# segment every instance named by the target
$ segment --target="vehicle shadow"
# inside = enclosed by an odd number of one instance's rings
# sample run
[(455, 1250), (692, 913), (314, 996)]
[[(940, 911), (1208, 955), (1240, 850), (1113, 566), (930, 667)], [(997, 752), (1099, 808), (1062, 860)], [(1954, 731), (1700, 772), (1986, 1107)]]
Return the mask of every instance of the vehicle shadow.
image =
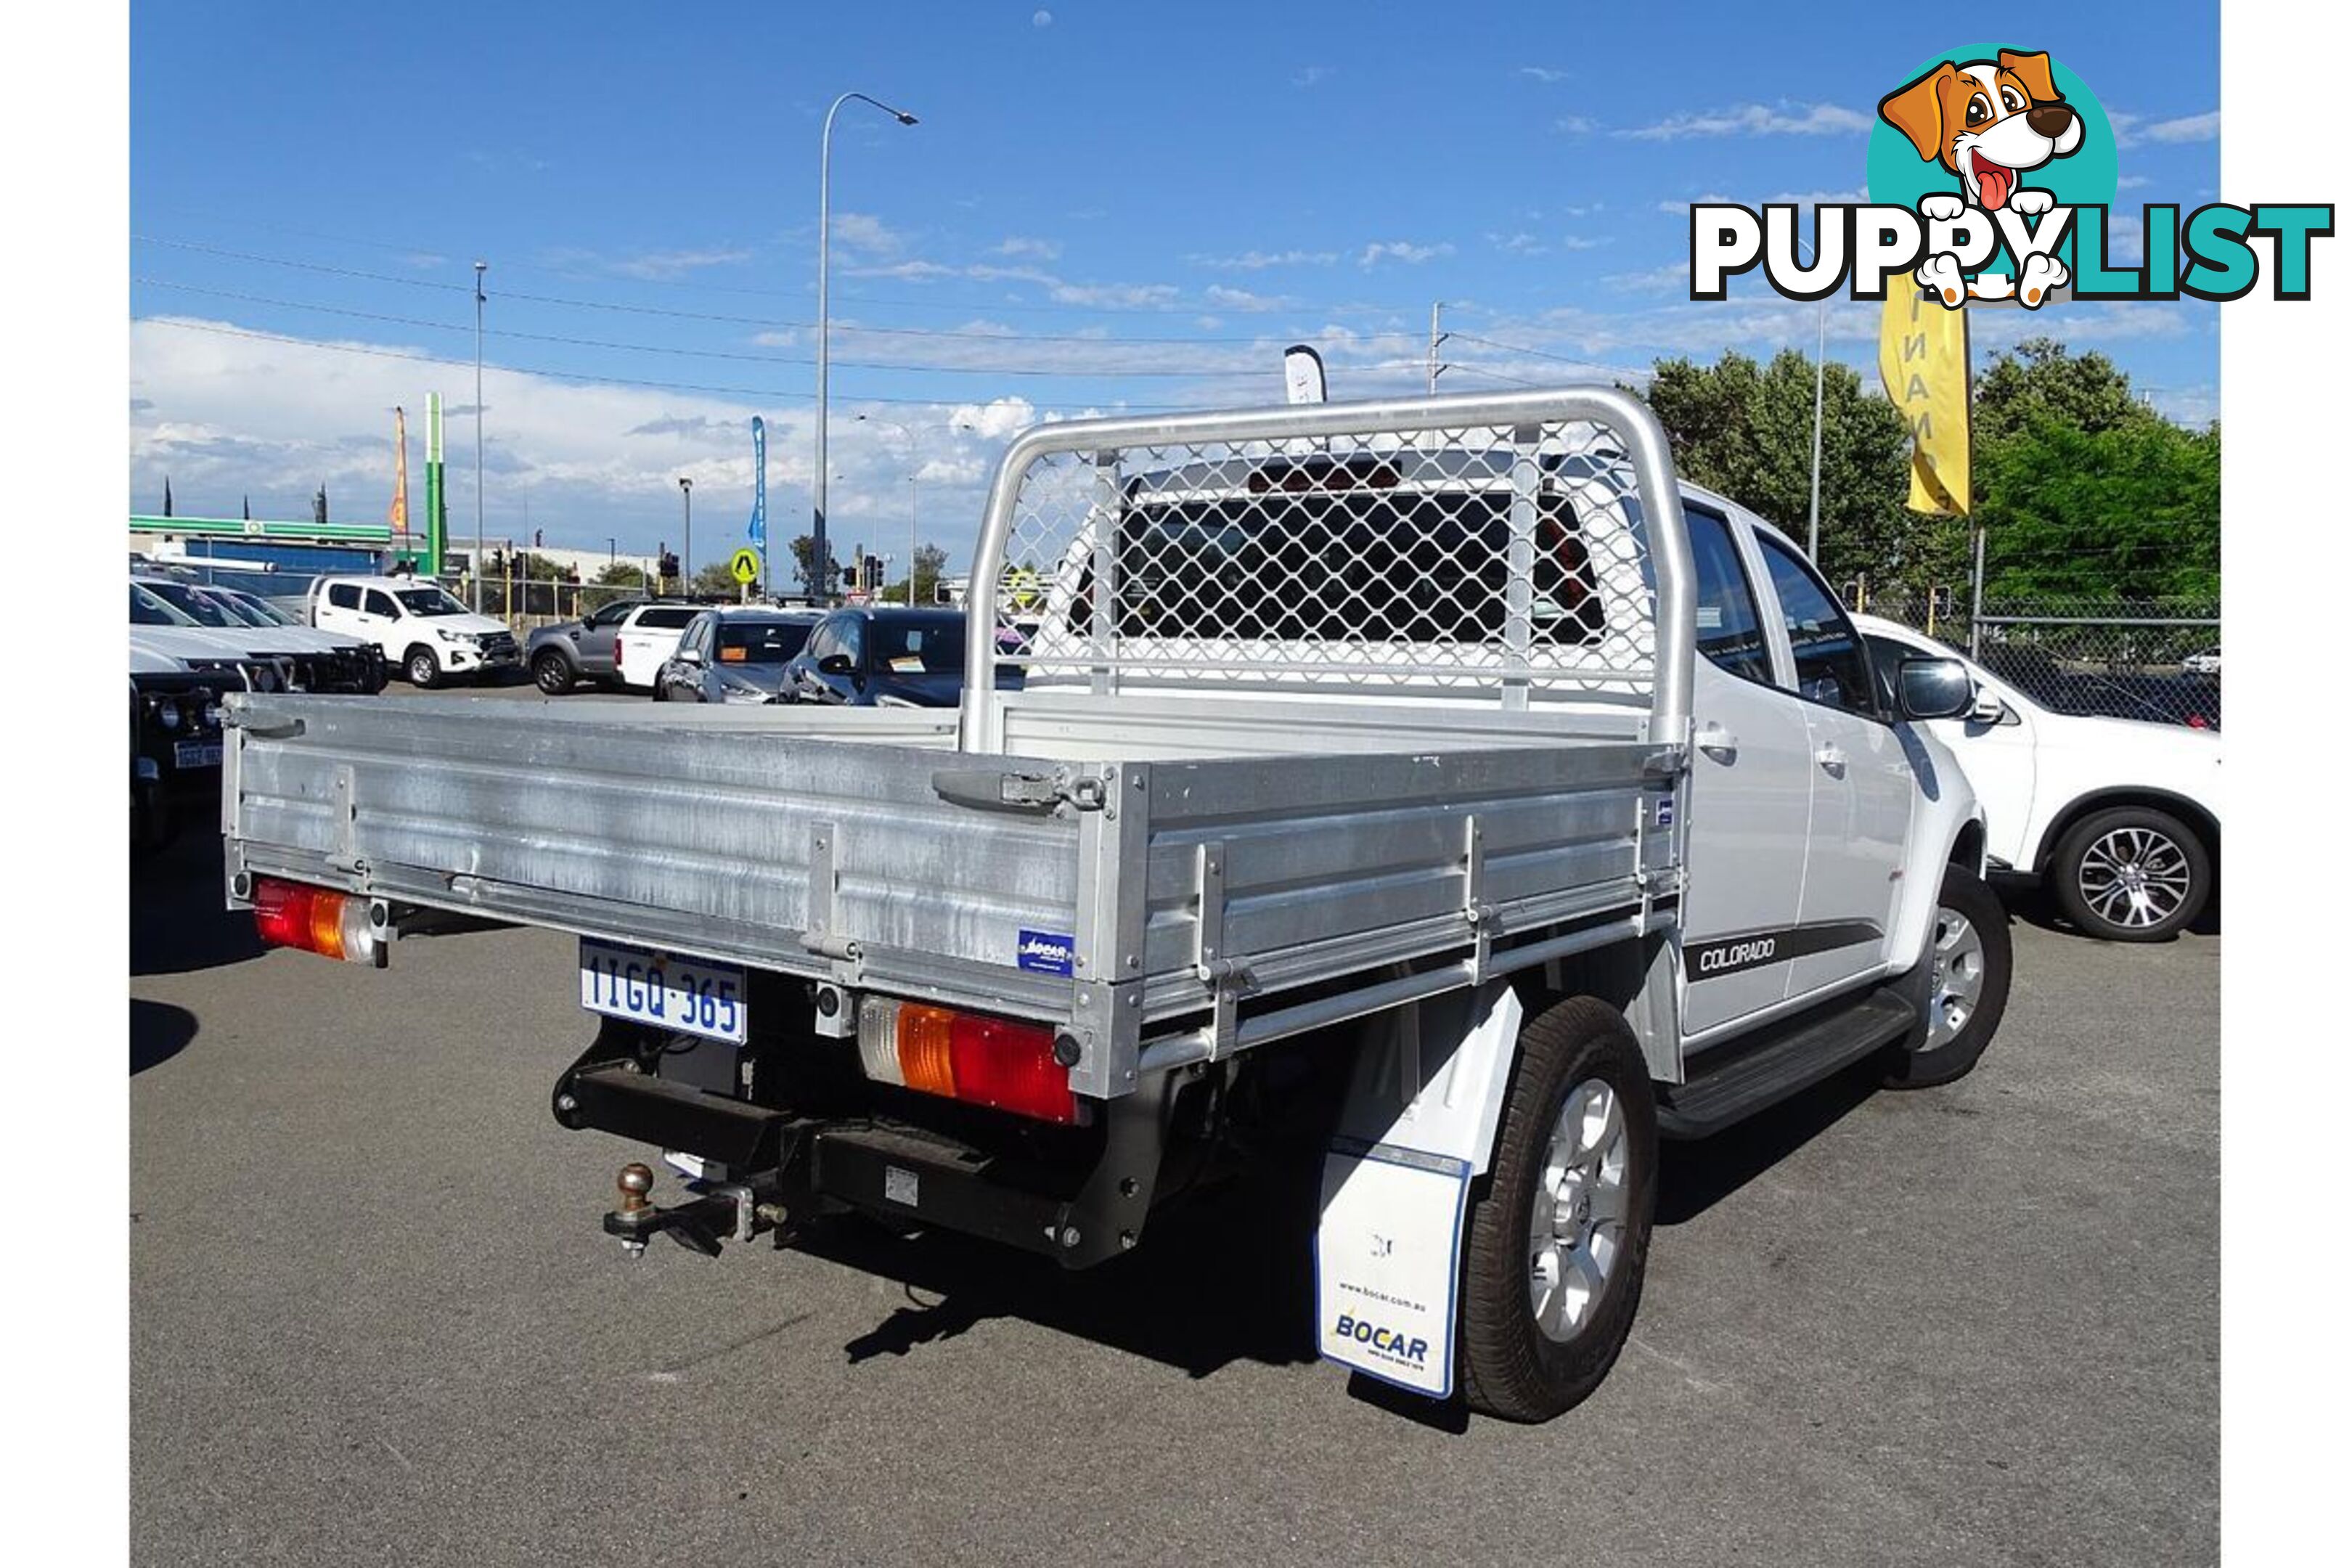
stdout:
[(1707, 1139), (1662, 1143), (1654, 1224), (1664, 1226), (1681, 1225), (1701, 1215), (1825, 1131), (1880, 1091), (1885, 1065), (1874, 1058), (1859, 1063)]
[[(2039, 887), (2000, 889), (1999, 895), (2014, 920), (2053, 933), (2084, 942), (2099, 942), (2105, 940), (2085, 932), (2067, 919), (2047, 890)], [(2201, 911), (2182, 929), (2187, 934), (2218, 936), (2222, 931), (2221, 895), (2217, 885)], [(2175, 936), (2153, 944), (2160, 947)]]
[[(907, 1355), (954, 1341), (989, 1319), (1015, 1318), (1207, 1378), (1235, 1361), (1283, 1366), (1318, 1360), (1314, 1326), (1315, 1183), (1299, 1170), (1258, 1167), (1155, 1215), (1139, 1249), (1087, 1271), (1066, 1271), (1047, 1259), (947, 1232), (898, 1233), (863, 1217), (830, 1218), (796, 1237), (796, 1249), (902, 1285), (907, 1301), (843, 1346), (850, 1363)], [(1878, 1093), (1881, 1065), (1867, 1061), (1715, 1138), (1664, 1147), (1656, 1215), (1660, 1226), (1685, 1224), (1727, 1198)], [(1463, 1429), (1459, 1401), (1442, 1405), (1359, 1375), (1349, 1380), (1350, 1394), (1444, 1432)]]
[[(797, 1240), (799, 1250), (903, 1284), (908, 1301), (843, 1347), (852, 1364), (953, 1340), (990, 1318), (1017, 1318), (1206, 1377), (1236, 1360), (1279, 1365), (1313, 1361), (1313, 1205), (1266, 1201), (1276, 1188), (1254, 1174), (1207, 1191), (1151, 1218), (1146, 1246), (1089, 1270), (1068, 1272), (1046, 1258), (941, 1231), (902, 1236), (856, 1217), (825, 1222)], [(1304, 1185), (1284, 1181), (1282, 1192)]]
[(155, 858), (134, 864), (130, 887), (130, 973), (135, 976), (185, 973), (244, 962), (265, 952), (248, 914), (224, 909), (220, 836), (216, 832), (194, 831), (184, 835)]
[(194, 1014), (175, 1005), (135, 998), (130, 1001), (130, 1074), (133, 1077), (176, 1056), (194, 1037), (199, 1027)]

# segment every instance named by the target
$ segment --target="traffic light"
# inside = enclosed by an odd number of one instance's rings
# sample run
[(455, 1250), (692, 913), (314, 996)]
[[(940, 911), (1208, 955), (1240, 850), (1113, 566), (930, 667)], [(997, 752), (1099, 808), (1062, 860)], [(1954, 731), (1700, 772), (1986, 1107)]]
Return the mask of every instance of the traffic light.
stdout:
[(867, 592), (878, 591), (884, 584), (884, 560), (878, 556), (869, 555), (865, 558), (865, 576), (864, 586)]
[(679, 559), (675, 553), (664, 551), (660, 555), (658, 561), (658, 575), (665, 580), (677, 576), (679, 573)]

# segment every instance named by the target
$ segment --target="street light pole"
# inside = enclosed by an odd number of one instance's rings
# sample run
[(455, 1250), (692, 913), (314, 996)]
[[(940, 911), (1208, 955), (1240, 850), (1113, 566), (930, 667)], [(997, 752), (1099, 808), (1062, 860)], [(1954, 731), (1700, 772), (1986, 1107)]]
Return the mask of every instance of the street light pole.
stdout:
[(681, 560), (681, 591), (690, 593), (693, 570), (691, 560), (691, 501), (692, 479), (682, 476), (678, 480), (684, 505), (684, 530), (683, 552)]
[[(1819, 568), (1819, 542), (1825, 353), (1826, 299), (1817, 303), (1817, 352), (1811, 471), (1811, 500), (1806, 555)], [(1818, 251), (1800, 239), (1794, 243), (1813, 254), (1801, 258), (1809, 268), (1817, 264)]]
[(908, 578), (906, 590), (908, 606), (911, 608), (915, 603), (915, 569), (918, 525), (917, 520), (918, 474), (912, 472), (907, 477), (909, 487), (909, 526)]
[(835, 100), (826, 113), (821, 141), (820, 187), (820, 233), (818, 289), (819, 339), (816, 356), (814, 460), (813, 474), (813, 554), (819, 579), (821, 602), (829, 601), (832, 591), (827, 535), (829, 317), (829, 178), (831, 141), (835, 118), (845, 103), (861, 100), (894, 117), (902, 126), (915, 126), (918, 118), (860, 92), (845, 92)]
[(483, 395), (482, 390), (484, 281), (488, 262), (478, 259), (474, 263), (477, 317), (474, 411), (476, 426), (477, 546), (474, 562), (474, 612), (479, 614), (482, 603), (482, 582), (486, 546), (484, 524), (483, 485)]

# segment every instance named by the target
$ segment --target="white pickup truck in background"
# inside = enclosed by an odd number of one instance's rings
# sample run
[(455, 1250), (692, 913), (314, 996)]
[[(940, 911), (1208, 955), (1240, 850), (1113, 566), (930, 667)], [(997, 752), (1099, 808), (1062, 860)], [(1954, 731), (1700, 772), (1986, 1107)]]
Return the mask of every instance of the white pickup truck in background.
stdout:
[[(2149, 942), (2171, 938), (2203, 913), (2212, 897), (2220, 855), (2221, 737), (2217, 731), (2142, 721), (2059, 713), (1972, 660), (1965, 662), (1979, 696), (1969, 713), (1931, 724), (1965, 768), (1986, 816), (1988, 862), (1996, 877), (2042, 883), (2078, 930), (2105, 941)], [(1956, 657), (1952, 650), (1915, 630), (1878, 617), (1858, 615), (1854, 620), (1885, 666), (1906, 657)]]
[[(1236, 1173), (1319, 1169), (1316, 1339), (1324, 1354), (1368, 1375), (1513, 1420), (1548, 1419), (1596, 1388), (1628, 1336), (1643, 1286), (1664, 1139), (1705, 1137), (1850, 1066), (1916, 1088), (1970, 1071), (1997, 1028), (2011, 981), (2006, 916), (1980, 879), (1986, 828), (1964, 775), (1930, 729), (1975, 700), (1958, 660), (1911, 657), (1884, 672), (1812, 567), (1777, 529), (1676, 480), (1658, 423), (1630, 394), (1565, 390), (1047, 424), (1013, 441), (994, 480), (975, 558), (961, 710), (720, 705), (522, 709), (426, 700), (367, 712), (282, 694), (233, 697), (225, 784), (228, 892), (270, 942), (380, 964), (403, 935), (490, 921), (579, 932), (576, 994), (600, 1026), (550, 1094), (558, 1121), (640, 1142), (689, 1179), (683, 1199), (656, 1203), (652, 1165), (626, 1163), (605, 1229), (636, 1254), (662, 1236), (699, 1252), (851, 1215), (979, 1236), (1086, 1268), (1139, 1246), (1154, 1207)], [(1853, 1173), (1851, 1202), (1933, 1172)]]

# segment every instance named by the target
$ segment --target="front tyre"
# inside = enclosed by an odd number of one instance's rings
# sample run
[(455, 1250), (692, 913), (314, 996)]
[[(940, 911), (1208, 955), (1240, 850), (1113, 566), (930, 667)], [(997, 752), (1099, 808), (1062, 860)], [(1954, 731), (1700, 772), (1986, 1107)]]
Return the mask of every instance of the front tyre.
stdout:
[(2011, 984), (2012, 955), (2007, 911), (1986, 884), (1962, 866), (1945, 867), (1927, 956), (1923, 1016), (1909, 1040), (1900, 1047), (1883, 1080), (1888, 1088), (1927, 1088), (1954, 1081), (1971, 1070), (1990, 1043), (2004, 1012)]
[(562, 654), (551, 650), (539, 656), (532, 663), (532, 678), (539, 689), (550, 696), (567, 695), (574, 686), (574, 677), (571, 666)]
[(1644, 1274), (1656, 1189), (1657, 1140), (1652, 1085), (1638, 1044), (1621, 1013), (1597, 999), (1577, 996), (1553, 1006), (1524, 1026), (1486, 1191), (1470, 1204), (1462, 1300), (1461, 1383), (1469, 1407), (1513, 1422), (1546, 1421), (1580, 1403), (1601, 1384), (1631, 1330)]
[(2050, 875), (2060, 910), (2085, 934), (2110, 942), (2142, 942), (2169, 939), (2202, 911), (2212, 885), (2211, 863), (2201, 841), (2178, 818), (2152, 808), (2128, 806), (2094, 812), (2064, 835), (2053, 859)]
[(403, 665), (409, 684), (420, 689), (429, 689), (439, 684), (441, 674), (437, 656), (429, 648), (419, 647), (409, 649)]

